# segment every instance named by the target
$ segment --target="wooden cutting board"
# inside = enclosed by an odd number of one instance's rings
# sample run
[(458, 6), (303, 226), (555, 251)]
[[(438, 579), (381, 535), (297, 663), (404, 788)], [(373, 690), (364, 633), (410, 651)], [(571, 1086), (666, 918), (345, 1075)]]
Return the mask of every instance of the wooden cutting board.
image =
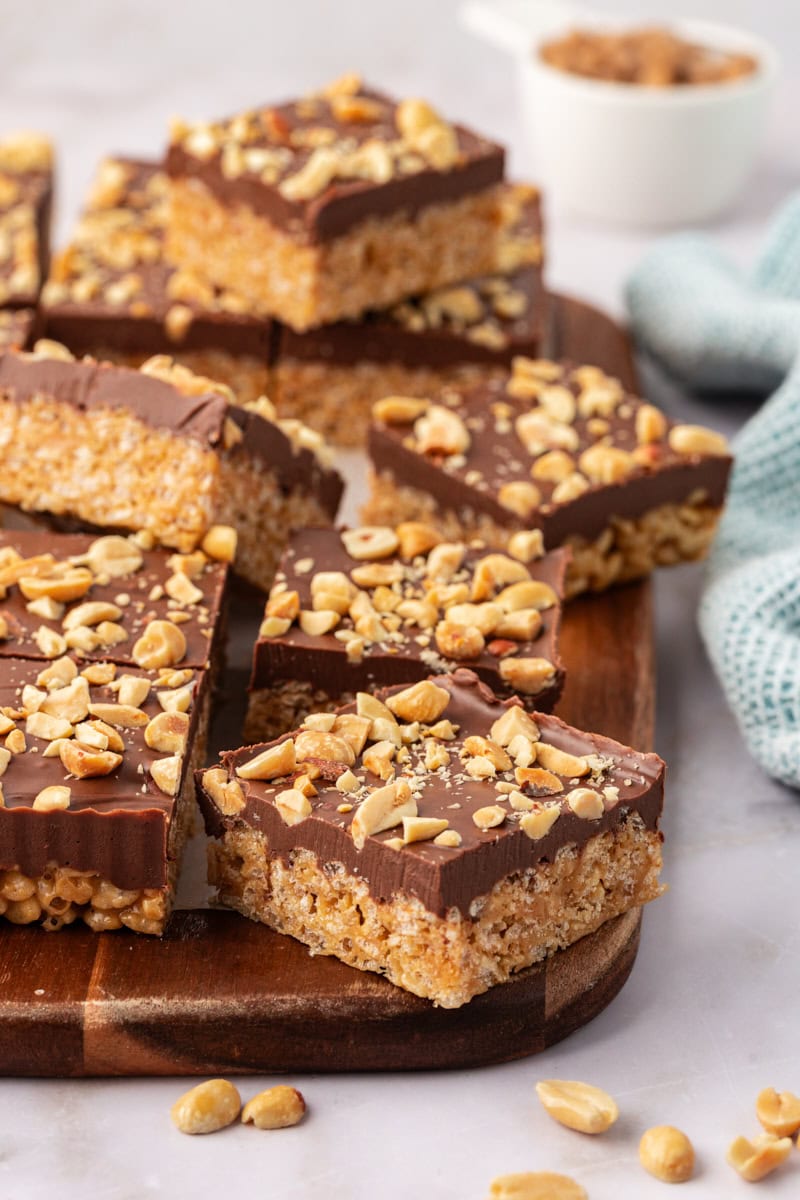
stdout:
[[(164, 939), (156, 940), (121, 931), (99, 936), (75, 925), (57, 934), (0, 923), (0, 1074), (40, 1076), (219, 1074), (246, 1072), (415, 1069), (479, 1066), (534, 1054), (590, 1021), (615, 997), (633, 967), (640, 933), (639, 910), (608, 923), (594, 934), (455, 1011), (444, 1010), (400, 990), (376, 975), (358, 972), (333, 959), (311, 958), (303, 945), (230, 913), (202, 909), (176, 912)], [(557, 714), (568, 722), (648, 750), (653, 734), (654, 672), (650, 584), (645, 582), (573, 602), (564, 616), (562, 651), (569, 677)], [(558, 297), (554, 301), (554, 356), (599, 364), (632, 386), (636, 385), (628, 338), (604, 315), (576, 301)], [(215, 740), (235, 741), (234, 726), (242, 710), (248, 651), (256, 624), (251, 596), (248, 611), (232, 614), (232, 626), (241, 630), (233, 645), (225, 718)]]

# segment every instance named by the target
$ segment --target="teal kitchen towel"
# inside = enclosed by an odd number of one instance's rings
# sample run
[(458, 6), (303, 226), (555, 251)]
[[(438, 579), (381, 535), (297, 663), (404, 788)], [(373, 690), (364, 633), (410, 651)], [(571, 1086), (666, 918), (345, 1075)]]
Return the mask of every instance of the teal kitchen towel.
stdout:
[(713, 663), (751, 752), (771, 776), (800, 788), (800, 197), (796, 197), (778, 215), (757, 268), (749, 275), (739, 271), (704, 238), (683, 234), (658, 243), (634, 272), (626, 293), (635, 336), (672, 374), (690, 386), (725, 393), (751, 388), (773, 394), (736, 437), (733, 448), (736, 456), (726, 509), (712, 553), (699, 616), (701, 631)]

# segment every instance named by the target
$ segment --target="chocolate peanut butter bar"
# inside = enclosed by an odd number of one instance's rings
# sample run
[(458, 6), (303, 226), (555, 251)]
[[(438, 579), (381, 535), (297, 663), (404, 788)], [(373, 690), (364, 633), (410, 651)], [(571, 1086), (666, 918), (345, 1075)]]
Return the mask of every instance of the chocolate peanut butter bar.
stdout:
[(14, 657), (0, 658), (0, 916), (18, 925), (41, 921), (45, 929), (56, 931), (80, 918), (96, 932), (124, 927), (143, 933), (161, 935), (170, 912), (182, 849), (191, 825), (194, 807), (193, 770), (204, 761), (210, 687), (205, 671), (168, 664), (160, 668), (119, 667), (109, 662), (86, 663), (66, 654), (50, 663)]
[(309, 945), (313, 953), (335, 955), (352, 966), (385, 974), (393, 983), (451, 1009), (598, 928), (603, 922), (660, 895), (661, 842), (658, 824), (663, 798), (664, 763), (655, 755), (638, 753), (608, 739), (574, 730), (554, 717), (527, 713), (516, 699), (500, 701), (472, 670), (461, 668), (452, 674), (358, 695), (355, 703), (332, 714), (309, 715), (301, 729), (271, 743), (223, 753), (220, 765), (197, 773), (200, 802), (211, 837), (210, 876), (222, 902)]
[(230, 288), (245, 297), (252, 311), (274, 315), (299, 331), (383, 308), (408, 297), (497, 269), (503, 148), (461, 126), (451, 125), (422, 100), (395, 101), (363, 86), (358, 76), (347, 76), (323, 91), (290, 103), (250, 110), (216, 123), (174, 124), (167, 160), (171, 201), (167, 254), (172, 263), (217, 287)]
[(235, 562), (237, 573), (267, 591), (288, 532), (308, 524), (326, 524), (334, 518), (344, 483), (329, 464), (321, 437), (296, 422), (276, 422), (268, 400), (247, 407), (234, 404), (229, 390), (162, 357), (149, 360), (140, 371), (74, 358), (55, 343), (39, 343), (34, 353), (0, 356), (0, 438), (5, 450), (0, 482), (0, 501), (31, 513), (98, 529), (143, 532), (157, 543), (188, 554), (199, 547), (212, 557)]
[(54, 534), (48, 531), (0, 531), (0, 657), (51, 660), (64, 655), (134, 667), (154, 666), (217, 670), (223, 651), (223, 619), (228, 568), (197, 550), (185, 555), (143, 548), (135, 537)]
[(466, 664), (503, 699), (517, 693), (528, 707), (549, 711), (560, 696), (565, 675), (557, 649), (567, 552), (559, 551), (542, 557), (540, 535), (521, 535), (511, 546), (516, 556), (490, 551), (480, 544), (448, 543), (431, 526), (412, 523), (342, 530), (305, 529), (292, 536), (279, 568), (255, 648), (246, 739), (264, 742), (297, 727), (309, 712), (330, 711), (353, 700), (356, 693), (399, 683), (413, 683), (435, 672), (447, 673)]
[(235, 292), (211, 287), (187, 271), (174, 270), (165, 263), (163, 252), (168, 203), (168, 178), (157, 163), (110, 157), (100, 164), (82, 215), (66, 248), (55, 255), (42, 298), (46, 336), (66, 345), (74, 354), (136, 367), (155, 354), (168, 354), (193, 371), (230, 386), (240, 404), (255, 400), (268, 391), (268, 363), (272, 325), (268, 318), (248, 316), (245, 302)]
[(573, 551), (567, 577), (567, 596), (646, 576), (655, 566), (700, 558), (708, 550), (720, 514), (732, 461), (724, 437), (704, 427), (672, 424), (657, 408), (625, 392), (619, 381), (598, 368), (520, 357), (507, 377), (468, 391), (446, 391), (432, 401), (391, 396), (375, 406), (368, 447), (372, 462), (372, 495), (361, 514), (365, 522), (425, 521), (432, 524), (447, 538), (459, 541), (477, 537), (500, 549), (520, 530), (540, 530), (547, 549), (565, 545)]
[(38, 133), (26, 132), (0, 138), (0, 306), (11, 308), (34, 308), (48, 268), (53, 181), (53, 152), (50, 140)]
[(446, 387), (469, 387), (503, 375), (516, 355), (537, 356), (547, 350), (549, 309), (542, 277), (542, 229), (539, 190), (525, 185), (506, 185), (501, 191), (501, 259), (503, 271), (432, 291), (356, 320), (343, 321), (299, 334), (287, 326), (280, 327), (270, 392), (279, 414), (301, 419), (340, 445), (362, 445), (365, 439), (372, 404), (388, 395), (429, 396)]

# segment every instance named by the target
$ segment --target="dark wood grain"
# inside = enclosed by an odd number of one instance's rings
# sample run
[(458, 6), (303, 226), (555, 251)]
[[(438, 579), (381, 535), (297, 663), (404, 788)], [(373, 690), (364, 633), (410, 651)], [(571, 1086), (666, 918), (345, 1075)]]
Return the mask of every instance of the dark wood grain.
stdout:
[[(640, 913), (636, 910), (456, 1011), (442, 1010), (393, 986), (374, 974), (357, 972), (332, 959), (314, 958), (298, 943), (228, 912), (177, 911), (162, 941), (123, 932), (98, 936), (75, 926), (52, 936), (34, 928), (0, 925), (0, 1074), (36, 1076), (143, 1075), (474, 1067), (537, 1053), (591, 1020), (614, 998), (632, 970), (639, 941)], [(647, 749), (653, 736), (653, 665), (651, 591), (648, 583), (573, 602), (565, 615), (562, 648), (569, 678), (558, 713), (569, 722)], [(628, 339), (607, 317), (576, 301), (555, 298), (555, 353), (582, 362), (595, 361), (633, 386), (634, 372)], [(236, 740), (230, 729), (242, 706), (250, 620), (244, 615), (226, 682), (227, 699), (216, 729), (216, 743)], [(252, 597), (239, 596), (241, 611), (252, 610)], [(235, 601), (232, 626), (238, 627)]]

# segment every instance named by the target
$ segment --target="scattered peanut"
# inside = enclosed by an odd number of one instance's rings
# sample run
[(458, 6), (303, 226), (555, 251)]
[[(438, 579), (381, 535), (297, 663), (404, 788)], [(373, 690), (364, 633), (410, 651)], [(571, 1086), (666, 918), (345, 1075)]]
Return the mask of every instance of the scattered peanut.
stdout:
[(537, 1095), (548, 1114), (561, 1124), (583, 1133), (594, 1134), (604, 1132), (617, 1120), (619, 1113), (618, 1108), (612, 1097), (602, 1089), (577, 1081), (544, 1080), (536, 1084)]
[(305, 1114), (306, 1108), (304, 1097), (297, 1089), (284, 1085), (278, 1085), (259, 1093), (244, 1105), (241, 1116), (242, 1123), (250, 1123), (259, 1129), (275, 1129), (293, 1126), (299, 1123)]
[(750, 1140), (742, 1136), (737, 1137), (731, 1144), (727, 1153), (727, 1160), (742, 1178), (750, 1182), (757, 1182), (772, 1172), (786, 1160), (791, 1152), (793, 1144), (789, 1137), (779, 1138), (769, 1133), (764, 1133)]
[(788, 1091), (779, 1093), (771, 1087), (760, 1091), (756, 1101), (756, 1114), (759, 1121), (766, 1131), (780, 1138), (792, 1136), (800, 1130), (800, 1097)]
[(176, 1101), (171, 1110), (171, 1115), (173, 1122), (180, 1132), (195, 1135), (215, 1132), (233, 1123), (239, 1115), (241, 1108), (241, 1099), (238, 1091), (229, 1081), (222, 1079), (212, 1079), (198, 1085), (188, 1091)]
[(588, 1195), (584, 1188), (570, 1177), (552, 1172), (525, 1172), (499, 1177), (492, 1181), (488, 1200), (588, 1200)]
[(664, 1125), (650, 1128), (642, 1136), (639, 1146), (639, 1156), (642, 1166), (654, 1177), (665, 1182), (678, 1183), (689, 1181), (693, 1173), (695, 1158), (694, 1151), (690, 1140), (683, 1132), (671, 1126)]

